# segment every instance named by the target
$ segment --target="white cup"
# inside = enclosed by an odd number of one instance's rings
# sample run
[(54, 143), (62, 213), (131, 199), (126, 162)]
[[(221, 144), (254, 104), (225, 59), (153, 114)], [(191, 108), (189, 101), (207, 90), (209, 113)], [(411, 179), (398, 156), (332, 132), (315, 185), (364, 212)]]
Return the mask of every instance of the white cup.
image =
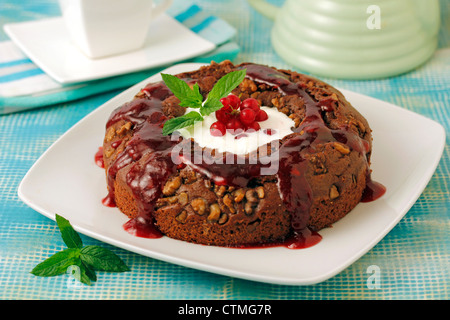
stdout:
[(139, 49), (143, 46), (151, 24), (154, 19), (168, 8), (172, 4), (172, 0), (164, 0), (157, 5), (153, 0), (59, 0), (59, 2), (65, 23), (71, 40), (84, 54), (90, 58), (100, 58), (108, 56), (121, 54), (127, 52)]

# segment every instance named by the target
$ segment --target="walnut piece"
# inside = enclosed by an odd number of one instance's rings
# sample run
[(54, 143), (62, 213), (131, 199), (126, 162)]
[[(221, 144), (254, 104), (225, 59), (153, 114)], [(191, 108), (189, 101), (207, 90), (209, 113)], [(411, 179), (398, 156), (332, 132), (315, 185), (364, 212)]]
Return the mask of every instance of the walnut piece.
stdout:
[(211, 222), (216, 222), (219, 220), (221, 212), (219, 205), (217, 203), (213, 203), (215, 204), (210, 205), (210, 213), (207, 218), (208, 221)]
[(207, 203), (205, 199), (201, 198), (197, 198), (193, 200), (192, 199), (191, 205), (193, 209), (197, 214), (201, 215), (205, 214), (205, 213), (207, 209)]
[(335, 199), (339, 197), (339, 192), (336, 186), (334, 185), (332, 185), (330, 189), (330, 191), (329, 196), (331, 200)]

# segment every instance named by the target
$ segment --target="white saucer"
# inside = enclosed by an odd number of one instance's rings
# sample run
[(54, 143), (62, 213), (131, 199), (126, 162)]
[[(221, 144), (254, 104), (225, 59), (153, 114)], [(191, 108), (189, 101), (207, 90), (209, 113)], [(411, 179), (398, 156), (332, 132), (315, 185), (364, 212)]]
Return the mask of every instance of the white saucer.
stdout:
[[(164, 237), (157, 239), (138, 238), (123, 230), (123, 225), (129, 219), (116, 208), (106, 207), (100, 202), (107, 192), (105, 172), (95, 164), (94, 155), (103, 142), (105, 123), (113, 110), (131, 99), (147, 83), (162, 80), (158, 74), (135, 85), (93, 111), (58, 139), (38, 160), (23, 179), (18, 189), (19, 197), (28, 205), (45, 216), (54, 219), (57, 213), (69, 220), (76, 230), (88, 236), (139, 254), (196, 269), (249, 280), (286, 285), (306, 285), (322, 282), (342, 271), (370, 250), (401, 220), (422, 193), (434, 172), (443, 152), (446, 137), (444, 128), (439, 124), (418, 114), (388, 103), (346, 90), (342, 90), (348, 101), (365, 116), (373, 130), (373, 152), (371, 162), (374, 179), (387, 187), (386, 194), (376, 201), (358, 204), (349, 214), (329, 228), (321, 230), (322, 240), (316, 245), (307, 249), (293, 250), (282, 247), (258, 249), (235, 249), (222, 247), (198, 245)], [(173, 74), (198, 69), (200, 64), (180, 64), (171, 67), (163, 72)]]
[(139, 50), (124, 54), (98, 59), (90, 59), (71, 43), (62, 17), (51, 18), (42, 20), (8, 24), (4, 25), (4, 30), (17, 46), (39, 67), (51, 77), (61, 83), (65, 84), (89, 81), (166, 65), (191, 58), (209, 52), (215, 48), (215, 44), (202, 38), (166, 14), (162, 14), (153, 23), (144, 47)]

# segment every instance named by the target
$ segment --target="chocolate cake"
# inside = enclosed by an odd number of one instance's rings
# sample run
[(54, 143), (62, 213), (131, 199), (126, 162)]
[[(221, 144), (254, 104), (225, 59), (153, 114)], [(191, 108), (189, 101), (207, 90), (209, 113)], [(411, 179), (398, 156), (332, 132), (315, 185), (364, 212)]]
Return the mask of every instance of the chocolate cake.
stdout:
[[(184, 115), (186, 108), (179, 105), (180, 101), (162, 81), (148, 84), (129, 102), (113, 111), (107, 123), (103, 149), (103, 157), (107, 180), (108, 194), (104, 201), (116, 206), (131, 219), (127, 227), (145, 226), (171, 238), (208, 245), (235, 246), (281, 242), (306, 230), (314, 232), (330, 226), (343, 217), (359, 203), (370, 180), (370, 157), (372, 149), (371, 130), (367, 121), (345, 98), (338, 90), (319, 80), (296, 72), (250, 63), (235, 65), (228, 61), (213, 63), (198, 70), (175, 75), (191, 85), (198, 84), (201, 93), (205, 99), (218, 79), (233, 71), (246, 69), (245, 79), (231, 92), (242, 100), (254, 98), (263, 106), (274, 108), (293, 121), (292, 133), (278, 140), (275, 149), (273, 144), (265, 146), (265, 157), (274, 155), (278, 171), (263, 175), (260, 170), (268, 166), (267, 161), (249, 161), (252, 155), (233, 155), (235, 160), (241, 156), (246, 163), (211, 163), (203, 159), (194, 163), (186, 154), (174, 156), (174, 150), (189, 143), (189, 150), (200, 149), (196, 142), (176, 134), (162, 135), (162, 127), (167, 120)], [(210, 154), (216, 159), (230, 155), (225, 152), (219, 153), (210, 146)], [(259, 148), (253, 155), (261, 153)]]

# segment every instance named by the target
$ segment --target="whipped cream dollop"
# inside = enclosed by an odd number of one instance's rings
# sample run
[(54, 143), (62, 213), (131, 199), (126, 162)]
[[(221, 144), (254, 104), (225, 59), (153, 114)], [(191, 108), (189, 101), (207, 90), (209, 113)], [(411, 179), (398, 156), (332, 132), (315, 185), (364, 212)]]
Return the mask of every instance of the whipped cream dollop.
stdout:
[[(188, 139), (192, 138), (201, 147), (215, 149), (221, 152), (228, 152), (240, 155), (244, 155), (256, 151), (259, 147), (269, 143), (272, 141), (280, 139), (292, 133), (295, 126), (295, 122), (283, 113), (279, 112), (276, 108), (262, 106), (261, 109), (267, 113), (269, 119), (259, 122), (261, 129), (257, 131), (248, 131), (234, 135), (228, 132), (222, 136), (213, 136), (210, 132), (210, 128), (213, 123), (217, 121), (216, 117), (214, 112), (207, 116), (203, 116), (204, 120), (198, 122), (191, 126), (184, 128), (178, 130), (182, 137)], [(198, 110), (187, 108), (186, 113), (193, 111), (199, 112)]]

